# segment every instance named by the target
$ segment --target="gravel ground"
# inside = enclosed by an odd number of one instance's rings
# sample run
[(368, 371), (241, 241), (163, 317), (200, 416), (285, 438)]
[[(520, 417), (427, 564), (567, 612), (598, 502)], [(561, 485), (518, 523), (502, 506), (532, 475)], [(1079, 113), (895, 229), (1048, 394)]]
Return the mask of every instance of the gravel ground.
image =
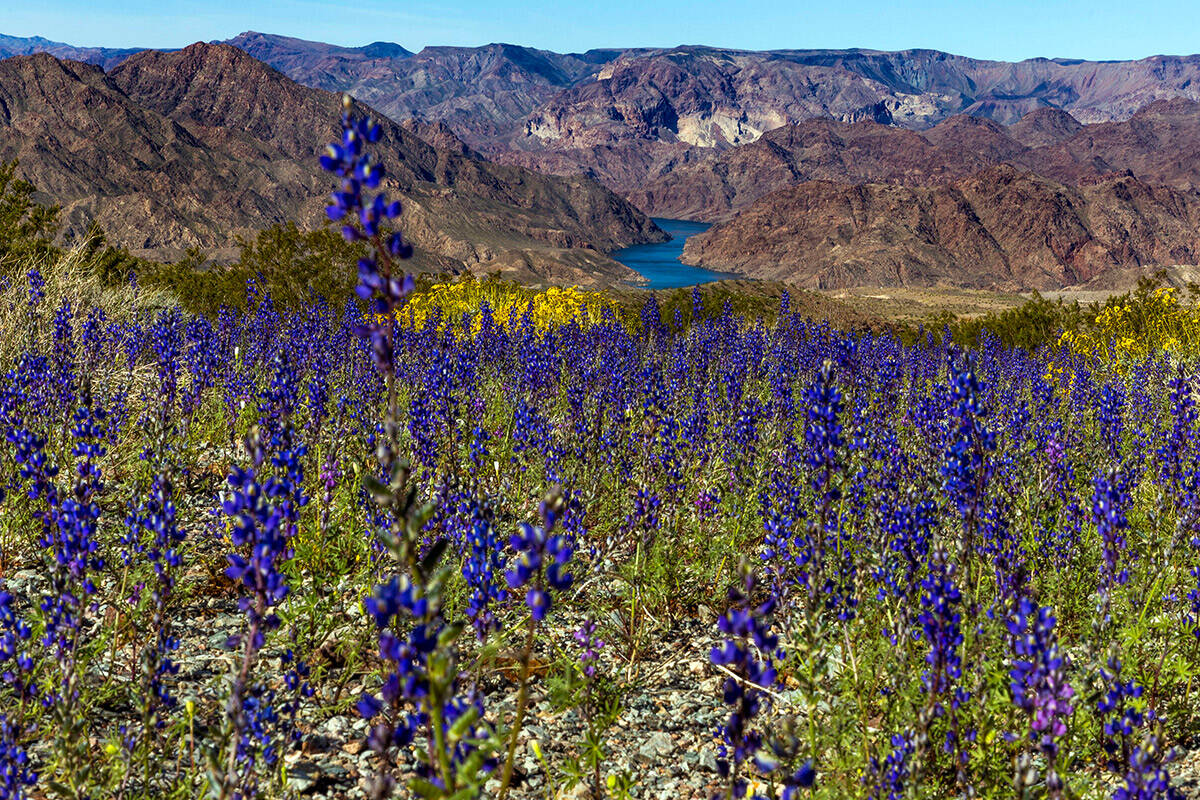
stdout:
[[(702, 607), (702, 619), (682, 619), (654, 633), (644, 651), (659, 655), (642, 662), (633, 688), (624, 696), (621, 714), (609, 733), (606, 773), (627, 773), (633, 780), (632, 797), (658, 800), (710, 798), (718, 788), (715, 735), (726, 716), (720, 697), (723, 677), (709, 664), (707, 654), (716, 641), (713, 613)], [(363, 745), (368, 724), (351, 710), (333, 715), (334, 701), (356, 698), (365, 687), (356, 674), (332, 666), (314, 701), (301, 716), (303, 747), (287, 756), (290, 790), (299, 797), (364, 799), (374, 759)], [(231, 595), (195, 598), (179, 615), (175, 627), (180, 639), (178, 698), (196, 700), (197, 708), (220, 709), (225, 678), (230, 672), (233, 654), (224, 647), (230, 635), (239, 631), (244, 622)], [(570, 791), (549, 792), (545, 772), (536, 754), (539, 749), (553, 765), (570, 758), (585, 724), (576, 710), (556, 711), (546, 694), (545, 682), (534, 679), (527, 720), (519, 740), (513, 800), (554, 799), (586, 800), (590, 794), (582, 783)], [(514, 670), (498, 669), (484, 679), (489, 720), (508, 723), (515, 709)], [(577, 650), (571, 634), (584, 621), (581, 616), (556, 610), (536, 645), (539, 653)], [(1170, 771), (1185, 798), (1200, 798), (1200, 742), (1179, 749)], [(8, 577), (10, 591), (35, 593), (42, 578), (29, 570)], [(603, 669), (620, 670), (610, 647), (602, 649)], [(493, 796), (499, 783), (493, 781), (484, 796)], [(118, 650), (117, 664), (127, 663)]]

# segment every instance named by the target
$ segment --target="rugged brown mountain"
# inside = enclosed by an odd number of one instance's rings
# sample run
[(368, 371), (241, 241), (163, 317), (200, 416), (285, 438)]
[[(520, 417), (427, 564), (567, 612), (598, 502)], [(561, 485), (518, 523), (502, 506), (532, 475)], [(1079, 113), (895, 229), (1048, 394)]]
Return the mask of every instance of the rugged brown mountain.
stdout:
[[(322, 144), (335, 136), (341, 101), (336, 95), (299, 85), (232, 46), (197, 44), (176, 53), (143, 52), (127, 59), (107, 75), (100, 68), (40, 55), (0, 60), (0, 159), (20, 158), (20, 171), (63, 207), (74, 232), (94, 217), (120, 242), (148, 255), (169, 256), (185, 246), (226, 247), (234, 236), (289, 219), (316, 225), (333, 180), (314, 165)], [(627, 270), (602, 254), (610, 249), (663, 236), (644, 215), (591, 180), (554, 178), (435, 147), (385, 119), (380, 149), (389, 170), (389, 187), (407, 200), (404, 227), (427, 265), (508, 270), (521, 275), (584, 281), (627, 276)]]
[(531, 136), (534, 141), (560, 137), (573, 147), (609, 140), (641, 139), (648, 132), (669, 141), (745, 141), (770, 128), (819, 116), (848, 121), (876, 118), (919, 130), (955, 114), (985, 116), (1009, 124), (1038, 109), (1064, 109), (1083, 122), (1119, 121), (1153, 100), (1178, 96), (1200, 99), (1200, 56), (1156, 56), (1136, 61), (1096, 62), (1041, 58), (1015, 62), (985, 61), (932, 50), (885, 52), (859, 49), (744, 51), (698, 46), (650, 49), (606, 49), (566, 55), (499, 43), (476, 48), (430, 47), (411, 57), (403, 47), (378, 43), (362, 48), (349, 48), (248, 31), (228, 41), (301, 81), (332, 90), (349, 90), (387, 113), (448, 120), (471, 146), (482, 146), (483, 116), (498, 136)]
[(1035, 148), (1049, 146), (1071, 138), (1083, 128), (1083, 124), (1062, 109), (1043, 108), (1031, 112), (1009, 126), (1006, 131), (1007, 135), (1017, 142), (1029, 148)]
[(945, 285), (1002, 289), (1048, 289), (1084, 283), (1113, 270), (1150, 265), (1188, 264), (1200, 262), (1200, 193), (1148, 184), (1128, 175), (1105, 176), (1073, 188), (1002, 164), (948, 184), (920, 187), (811, 181), (777, 191), (742, 210), (729, 221), (687, 241), (683, 260), (710, 268), (741, 271), (753, 277), (786, 280), (817, 289), (861, 285)]
[(974, 158), (990, 163), (996, 163), (1018, 159), (1029, 148), (1013, 137), (1005, 126), (991, 119), (957, 114), (920, 133), (922, 137), (952, 160), (963, 161)]
[(912, 186), (930, 185), (962, 177), (994, 164), (1008, 163), (1071, 185), (1112, 172), (1129, 172), (1151, 183), (1162, 183), (1182, 189), (1200, 188), (1200, 103), (1180, 98), (1154, 102), (1125, 121), (1084, 125), (1062, 111), (1042, 108), (1008, 127), (980, 117), (954, 116), (921, 133), (869, 122), (847, 124), (824, 119), (774, 129), (752, 143), (718, 153), (712, 151), (670, 168), (626, 193), (635, 204), (656, 216), (720, 220), (779, 188), (810, 180), (830, 180), (849, 183), (897, 183)]
[(444, 122), (429, 122), (416, 118), (410, 118), (400, 123), (401, 127), (437, 149), (453, 153), (473, 159), (480, 160), (482, 156), (463, 142), (450, 126)]
[(1151, 102), (1124, 122), (1109, 122), (1083, 126), (1073, 135), (1046, 146), (1035, 149), (1020, 161), (1031, 169), (1063, 181), (1074, 182), (1109, 171), (1129, 170), (1144, 180), (1185, 188), (1200, 187), (1200, 103), (1182, 98)]

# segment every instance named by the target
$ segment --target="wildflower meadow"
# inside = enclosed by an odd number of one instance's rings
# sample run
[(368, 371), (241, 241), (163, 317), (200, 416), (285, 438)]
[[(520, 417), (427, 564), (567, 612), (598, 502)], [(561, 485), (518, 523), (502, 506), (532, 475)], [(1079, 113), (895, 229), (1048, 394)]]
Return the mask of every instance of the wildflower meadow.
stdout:
[(378, 193), (384, 165), (371, 155), (377, 127), (346, 111), (342, 136), (320, 159), (336, 184), (328, 214), (347, 240), (364, 247), (354, 298), (319, 298), (285, 309), (259, 284), (214, 315), (193, 314), (139, 286), (87, 289), (62, 262), (27, 255), (1, 294), (11, 321), (0, 368), (0, 798), (475, 798), (1177, 798), (1196, 791), (1200, 722), (1200, 388), (1184, 313), (1151, 341), (1061, 335), (1035, 348), (1011, 347), (986, 332), (965, 348), (934, 330), (904, 340), (886, 330), (843, 331), (794, 311), (786, 294), (771, 321), (695, 304), (666, 315), (651, 295), (634, 315), (599, 294), (566, 289), (493, 291), (475, 279), (418, 290), (405, 271), (404, 207)]

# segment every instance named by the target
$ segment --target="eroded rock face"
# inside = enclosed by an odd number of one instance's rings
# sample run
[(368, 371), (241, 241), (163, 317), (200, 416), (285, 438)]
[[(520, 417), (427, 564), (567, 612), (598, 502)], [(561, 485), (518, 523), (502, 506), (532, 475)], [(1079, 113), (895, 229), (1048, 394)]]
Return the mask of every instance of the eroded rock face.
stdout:
[(988, 165), (991, 160), (966, 148), (939, 147), (917, 132), (870, 122), (847, 123), (822, 118), (772, 130), (753, 143), (681, 165), (629, 194), (631, 201), (657, 216), (695, 218), (712, 221), (728, 218), (731, 213), (776, 190), (805, 181), (824, 180), (851, 183), (879, 182), (919, 185), (962, 177)]
[[(220, 252), (237, 236), (292, 218), (310, 226), (319, 223), (332, 178), (316, 167), (316, 154), (336, 134), (341, 102), (337, 95), (299, 85), (232, 46), (197, 44), (175, 53), (143, 52), (128, 58), (107, 75), (98, 67), (37, 55), (0, 60), (0, 159), (20, 158), (20, 172), (63, 208), (71, 232), (78, 233), (94, 218), (118, 241), (145, 255), (168, 258), (193, 245)], [(546, 177), (515, 166), (491, 164), (460, 145), (442, 150), (384, 118), (380, 152), (388, 169), (390, 189), (407, 200), (403, 228), (430, 263), (552, 277), (556, 262), (573, 274), (590, 265), (600, 280), (624, 277), (629, 273), (602, 254), (610, 249), (664, 237), (646, 216), (590, 179)]]
[(683, 260), (711, 268), (740, 270), (753, 277), (788, 280), (813, 288), (838, 288), (861, 285), (912, 286), (948, 285), (1000, 289), (1048, 289), (1088, 282), (1108, 271), (1151, 264), (1196, 263), (1200, 258), (1200, 193), (1148, 184), (1129, 175), (1106, 176), (1074, 188), (1003, 164), (944, 185), (919, 187), (876, 184), (850, 185), (828, 181), (810, 181), (777, 191), (745, 208), (727, 222), (687, 241)]
[(1003, 162), (1072, 185), (1113, 172), (1128, 171), (1149, 182), (1185, 189), (1200, 187), (1200, 103), (1179, 98), (1152, 103), (1126, 121), (1085, 125), (1064, 112), (1046, 109), (1035, 111), (1010, 127), (991, 120), (959, 115), (920, 133), (868, 122), (849, 124), (828, 120), (813, 120), (772, 130), (751, 144), (702, 157), (672, 167), (627, 194), (634, 203), (654, 215), (719, 220), (778, 189), (808, 180), (830, 180), (848, 183), (894, 183), (911, 186), (933, 185), (962, 177)]

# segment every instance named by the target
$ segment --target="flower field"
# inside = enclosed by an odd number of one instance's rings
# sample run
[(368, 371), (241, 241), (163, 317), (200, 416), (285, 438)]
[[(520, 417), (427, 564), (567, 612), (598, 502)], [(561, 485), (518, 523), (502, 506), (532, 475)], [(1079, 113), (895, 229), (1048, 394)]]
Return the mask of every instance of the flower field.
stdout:
[(72, 294), (53, 264), (32, 263), (7, 293), (13, 318), (0, 375), (0, 797), (565, 797), (1156, 798), (1196, 796), (1200, 717), (1200, 426), (1195, 364), (1165, 342), (1112, 359), (1072, 341), (1030, 352), (987, 337), (967, 351), (928, 335), (909, 345), (886, 333), (843, 332), (782, 307), (773, 323), (695, 308), (686, 321), (663, 318), (653, 298), (629, 320), (601, 298), (567, 290), (494, 295), (473, 281), (414, 293), (402, 270), (407, 243), (387, 227), (401, 207), (364, 197), (378, 182), (369, 122), (346, 117), (344, 137), (322, 161), (341, 181), (329, 214), (374, 253), (359, 264), (359, 301), (284, 309), (251, 284), (245, 309), (208, 317), (104, 294)]

